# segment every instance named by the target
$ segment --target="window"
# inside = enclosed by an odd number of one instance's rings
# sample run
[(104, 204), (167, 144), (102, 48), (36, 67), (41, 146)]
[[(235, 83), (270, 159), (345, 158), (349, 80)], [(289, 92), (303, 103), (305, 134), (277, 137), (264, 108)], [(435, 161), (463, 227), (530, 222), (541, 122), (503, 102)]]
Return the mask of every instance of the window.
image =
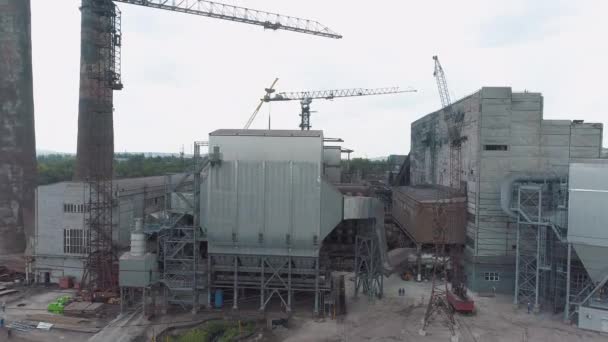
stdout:
[(506, 151), (508, 150), (508, 146), (506, 145), (484, 145), (484, 150), (489, 151)]
[(89, 232), (82, 229), (64, 229), (64, 253), (69, 254), (86, 254), (88, 249), (87, 247), (88, 243)]
[(500, 280), (499, 277), (499, 273), (497, 272), (485, 272), (484, 275), (485, 280), (488, 281), (493, 281), (495, 282)]
[(83, 204), (77, 204), (65, 203), (64, 202), (63, 207), (64, 212), (73, 213), (81, 213), (85, 212), (86, 206)]

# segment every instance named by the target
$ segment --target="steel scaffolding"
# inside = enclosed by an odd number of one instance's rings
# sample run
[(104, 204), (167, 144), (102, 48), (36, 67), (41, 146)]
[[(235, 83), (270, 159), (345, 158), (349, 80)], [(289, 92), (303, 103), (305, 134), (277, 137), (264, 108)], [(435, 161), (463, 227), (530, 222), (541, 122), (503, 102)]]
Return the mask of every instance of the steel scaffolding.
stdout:
[(264, 311), (272, 298), (278, 298), (287, 312), (292, 311), (293, 296), (295, 292), (313, 292), (315, 297), (314, 308), (314, 313), (319, 315), (323, 293), (331, 291), (331, 284), (328, 270), (320, 267), (319, 257), (270, 256), (259, 255), (223, 254), (208, 254), (208, 286), (209, 290), (208, 304), (211, 308), (211, 296), (212, 290), (223, 289), (232, 289), (232, 303), (234, 309), (238, 309), (239, 295), (239, 290), (250, 289), (259, 291), (260, 305), (259, 310)]
[(555, 313), (563, 311), (565, 321), (572, 321), (577, 313), (577, 307), (587, 302), (598, 289), (599, 284), (594, 284), (589, 277), (585, 268), (566, 238), (567, 218), (566, 211), (568, 207), (567, 194), (567, 183), (552, 181), (534, 184), (520, 184), (517, 189), (517, 196), (515, 210), (518, 216), (517, 227), (516, 275), (514, 305), (533, 305), (535, 311), (543, 308), (550, 309)]
[(356, 298), (360, 291), (368, 296), (371, 300), (383, 297), (383, 278), (381, 257), (377, 239), (373, 232), (361, 234), (356, 236), (355, 241), (355, 265), (354, 269), (355, 277), (355, 290), (354, 294)]
[[(171, 210), (171, 195), (174, 194), (182, 200), (188, 207), (187, 211), (177, 214), (173, 219), (169, 217), (163, 228), (159, 229), (158, 242), (159, 254), (162, 261), (162, 268), (161, 283), (164, 284), (165, 298), (168, 303), (180, 305), (185, 308), (190, 307), (197, 312), (199, 304), (199, 294), (207, 288), (207, 263), (203, 261), (199, 246), (206, 241), (204, 232), (200, 225), (199, 205), (201, 174), (209, 162), (208, 158), (201, 158), (200, 147), (209, 145), (206, 142), (194, 142), (193, 166), (192, 171), (188, 173), (174, 185), (170, 183), (170, 178), (166, 185), (168, 199), (165, 204), (167, 215)], [(180, 193), (191, 175), (193, 179), (192, 200)], [(192, 216), (193, 225), (185, 225), (182, 220), (185, 216)]]
[(539, 308), (539, 280), (541, 269), (543, 265), (542, 260), (546, 260), (542, 251), (541, 246), (542, 240), (541, 236), (546, 234), (546, 228), (541, 226), (542, 208), (542, 188), (537, 185), (530, 185), (518, 187), (517, 206), (518, 210), (517, 227), (515, 296), (514, 300), (515, 304), (534, 305), (535, 310)]

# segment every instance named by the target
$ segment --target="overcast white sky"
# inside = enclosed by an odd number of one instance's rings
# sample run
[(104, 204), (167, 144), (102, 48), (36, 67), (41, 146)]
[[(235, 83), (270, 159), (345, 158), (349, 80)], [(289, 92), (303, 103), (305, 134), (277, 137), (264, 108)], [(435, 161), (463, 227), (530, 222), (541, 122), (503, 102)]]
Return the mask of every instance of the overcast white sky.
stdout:
[[(409, 152), (411, 122), (441, 107), (433, 72), (432, 55), (438, 54), (446, 72), (449, 86), (454, 99), (470, 94), (483, 86), (511, 86), (515, 90), (541, 91), (545, 97), (544, 116), (551, 119), (582, 119), (606, 124), (608, 61), (607, 27), (608, 0), (546, 1), (509, 0), (431, 1), (381, 0), (373, 1), (320, 0), (294, 1), (266, 0), (227, 0), (231, 4), (317, 20), (345, 37), (337, 40), (283, 31), (264, 31), (261, 27), (124, 4), (118, 4), (123, 14), (122, 76), (125, 89), (115, 93), (115, 148), (117, 152), (130, 151), (179, 152), (182, 145), (190, 152), (193, 140), (206, 140), (208, 132), (221, 128), (242, 128), (264, 92), (275, 77), (279, 77), (278, 91), (397, 86), (417, 88), (419, 92), (313, 102), (312, 127), (324, 130), (326, 136), (344, 138), (344, 146), (355, 150), (357, 156), (372, 157)], [(36, 135), (38, 148), (66, 152), (76, 152), (80, 23), (79, 0), (32, 0), (32, 18)], [(297, 129), (300, 107), (296, 101), (265, 105), (251, 128), (264, 128), (271, 112), (273, 128)]]

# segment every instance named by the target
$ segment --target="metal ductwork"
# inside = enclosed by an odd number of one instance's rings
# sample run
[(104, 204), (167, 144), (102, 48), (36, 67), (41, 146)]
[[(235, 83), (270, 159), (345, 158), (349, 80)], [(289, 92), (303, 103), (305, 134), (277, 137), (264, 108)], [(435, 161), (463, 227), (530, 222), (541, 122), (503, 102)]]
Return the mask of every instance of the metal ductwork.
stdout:
[(500, 201), (502, 210), (509, 216), (513, 218), (517, 218), (517, 214), (512, 210), (511, 206), (513, 194), (513, 185), (518, 182), (538, 182), (536, 183), (551, 181), (558, 181), (567, 178), (567, 173), (549, 172), (514, 172), (506, 176), (501, 183), (500, 193), (501, 193)]

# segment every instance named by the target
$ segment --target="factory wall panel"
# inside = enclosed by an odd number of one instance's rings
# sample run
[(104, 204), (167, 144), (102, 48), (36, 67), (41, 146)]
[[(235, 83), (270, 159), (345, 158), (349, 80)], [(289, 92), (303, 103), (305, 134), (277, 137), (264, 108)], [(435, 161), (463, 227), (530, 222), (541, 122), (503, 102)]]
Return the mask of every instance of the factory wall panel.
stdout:
[(243, 244), (247, 242), (254, 245), (259, 244), (259, 234), (264, 234), (264, 198), (265, 190), (264, 188), (266, 183), (264, 169), (265, 165), (261, 162), (242, 161), (238, 163), (238, 174), (237, 189), (238, 193), (237, 200), (237, 208), (238, 212), (236, 213), (237, 221), (236, 225), (238, 228), (238, 239)]
[(293, 228), (291, 238), (291, 245), (298, 249), (315, 249), (314, 244), (319, 245), (320, 237), (320, 209), (321, 201), (320, 176), (318, 166), (312, 163), (295, 163), (293, 170), (293, 186), (292, 190), (293, 196), (293, 208), (292, 212), (293, 218)]
[[(212, 154), (216, 145), (219, 149), (221, 162), (210, 167), (201, 208), (203, 222), (208, 233), (209, 253), (222, 253), (309, 256), (316, 256), (322, 240), (342, 218), (342, 195), (333, 188), (322, 189), (323, 156), (322, 133), (318, 131), (218, 130), (210, 134), (210, 151)], [(339, 164), (339, 155), (333, 161)]]

